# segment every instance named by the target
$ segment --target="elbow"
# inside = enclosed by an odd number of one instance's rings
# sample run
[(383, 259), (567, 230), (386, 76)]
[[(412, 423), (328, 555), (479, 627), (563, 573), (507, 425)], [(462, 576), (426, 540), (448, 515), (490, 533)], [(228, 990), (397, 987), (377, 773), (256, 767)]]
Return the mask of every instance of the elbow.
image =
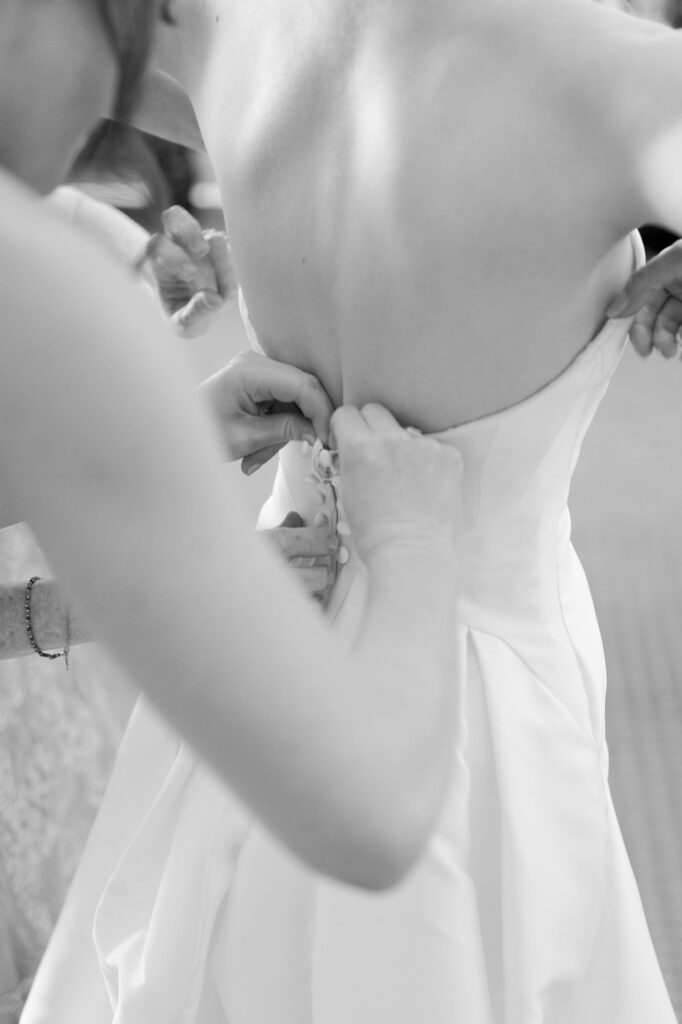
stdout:
[(368, 837), (361, 850), (356, 850), (354, 855), (347, 860), (341, 881), (369, 891), (378, 892), (386, 891), (394, 888), (404, 881), (418, 861), (428, 841), (430, 833), (425, 831), (416, 834), (410, 829), (405, 829), (404, 824), (398, 836), (394, 832)]
[(442, 790), (436, 799), (430, 794), (431, 799), (425, 801), (423, 792), (414, 801), (406, 800), (404, 789), (401, 796), (387, 802), (369, 812), (362, 828), (356, 819), (353, 831), (346, 831), (346, 842), (352, 835), (347, 853), (336, 873), (340, 880), (369, 891), (380, 892), (394, 888), (404, 881), (419, 861), (436, 827), (442, 800)]
[(374, 847), (363, 859), (363, 863), (353, 875), (345, 880), (350, 884), (371, 892), (385, 892), (395, 888), (407, 877), (417, 861), (420, 850), (407, 852), (394, 848), (381, 848)]
[(367, 809), (367, 823), (365, 855), (355, 883), (365, 889), (378, 892), (392, 889), (404, 881), (420, 860), (437, 828), (452, 778), (451, 752), (448, 745), (443, 746), (441, 757), (429, 757), (417, 767), (413, 763), (405, 773), (397, 772), (383, 792), (375, 792), (373, 812)]
[[(377, 893), (392, 889), (402, 883), (418, 863), (437, 828), (452, 778), (451, 744), (447, 743), (429, 744), (428, 753), (417, 758), (395, 757), (390, 749), (371, 773), (360, 771), (350, 779), (347, 772), (337, 775), (334, 786), (323, 786), (323, 814), (319, 804), (314, 816), (308, 820), (309, 828), (296, 830), (294, 847), (301, 858), (317, 871), (348, 885)], [(290, 830), (289, 841), (295, 837)]]

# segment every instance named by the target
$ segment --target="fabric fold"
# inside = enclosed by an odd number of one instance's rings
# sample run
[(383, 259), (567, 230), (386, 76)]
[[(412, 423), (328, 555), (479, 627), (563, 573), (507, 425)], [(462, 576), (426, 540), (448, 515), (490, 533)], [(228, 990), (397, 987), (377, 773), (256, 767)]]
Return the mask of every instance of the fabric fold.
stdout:
[(588, 968), (602, 914), (607, 857), (609, 810), (606, 784), (594, 743), (546, 686), (534, 676), (503, 639), (473, 634), (472, 641), (481, 669), (501, 803), (502, 906), (506, 1020), (528, 1024), (561, 1024), (573, 993), (579, 989)]
[(194, 1024), (202, 998), (213, 931), (229, 891), (236, 858), (248, 827), (248, 816), (224, 788), (183, 745), (179, 751), (161, 791), (118, 864), (103, 893), (94, 920), (94, 939), (116, 1024), (147, 1024), (151, 1021), (162, 1021), (166, 1024)]

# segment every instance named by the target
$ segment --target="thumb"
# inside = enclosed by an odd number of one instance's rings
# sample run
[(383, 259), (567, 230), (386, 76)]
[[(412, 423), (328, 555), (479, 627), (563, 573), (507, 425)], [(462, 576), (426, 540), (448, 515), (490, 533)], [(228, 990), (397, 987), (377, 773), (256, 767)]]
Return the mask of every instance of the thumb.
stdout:
[(248, 477), (257, 471), (283, 448), (285, 444), (278, 444), (276, 445), (271, 445), (262, 449), (252, 452), (248, 455), (243, 457), (241, 463), (242, 472)]
[(247, 476), (256, 471), (290, 441), (305, 440), (314, 443), (315, 431), (309, 420), (293, 412), (271, 413), (258, 417), (251, 417), (241, 450), (244, 455), (242, 459), (242, 470)]

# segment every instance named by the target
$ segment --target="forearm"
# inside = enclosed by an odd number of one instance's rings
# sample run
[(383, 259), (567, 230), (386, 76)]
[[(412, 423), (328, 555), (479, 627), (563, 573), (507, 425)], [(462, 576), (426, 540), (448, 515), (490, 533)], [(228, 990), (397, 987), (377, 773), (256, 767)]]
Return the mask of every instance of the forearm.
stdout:
[[(89, 639), (86, 627), (80, 617), (65, 599), (63, 594), (55, 580), (38, 580), (33, 586), (30, 597), (31, 624), (36, 643), (44, 651), (63, 650), (67, 642), (67, 623), (69, 645), (81, 644)], [(0, 584), (0, 660), (34, 654), (29, 638), (25, 618), (27, 581), (14, 583)]]
[(434, 544), (406, 540), (398, 548), (394, 545), (374, 556), (371, 563), (367, 603), (354, 653), (377, 680), (377, 702), (388, 702), (393, 712), (404, 711), (405, 733), (385, 735), (385, 740), (393, 746), (397, 740), (404, 740), (411, 754), (405, 758), (406, 773), (418, 772), (426, 760), (430, 771), (442, 772), (450, 751), (442, 748), (440, 762), (434, 763), (433, 752), (438, 749), (443, 730), (449, 731), (459, 694), (455, 629), (458, 583), (458, 569), (454, 553)]
[(305, 854), (329, 873), (363, 885), (381, 887), (400, 878), (419, 854), (437, 819), (450, 776), (455, 740), (456, 709), (461, 693), (458, 646), (455, 625), (458, 574), (454, 554), (422, 542), (385, 550), (371, 562), (367, 602), (360, 630), (347, 661), (334, 664), (338, 679), (329, 679), (329, 692), (334, 703), (325, 740), (316, 781), (320, 803), (336, 808), (333, 815), (320, 814), (320, 808), (305, 822), (305, 806), (297, 807), (299, 836), (311, 838)]

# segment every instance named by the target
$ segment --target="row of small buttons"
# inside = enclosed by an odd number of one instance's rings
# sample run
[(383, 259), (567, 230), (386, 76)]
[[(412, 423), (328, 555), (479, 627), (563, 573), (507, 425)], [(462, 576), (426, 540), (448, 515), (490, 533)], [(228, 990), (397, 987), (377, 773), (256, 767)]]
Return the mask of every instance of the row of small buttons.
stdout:
[[(342, 502), (338, 496), (340, 479), (335, 467), (336, 453), (324, 447), (318, 439), (312, 448), (304, 441), (302, 449), (304, 455), (311, 454), (312, 473), (305, 477), (305, 482), (315, 487), (315, 502), (326, 506), (330, 501), (333, 512), (318, 512), (314, 519), (315, 526), (332, 529), (335, 521), (335, 529), (339, 537), (350, 537), (350, 527), (344, 517)], [(337, 560), (340, 565), (344, 565), (350, 560), (350, 553), (347, 547), (340, 545), (337, 554)]]

